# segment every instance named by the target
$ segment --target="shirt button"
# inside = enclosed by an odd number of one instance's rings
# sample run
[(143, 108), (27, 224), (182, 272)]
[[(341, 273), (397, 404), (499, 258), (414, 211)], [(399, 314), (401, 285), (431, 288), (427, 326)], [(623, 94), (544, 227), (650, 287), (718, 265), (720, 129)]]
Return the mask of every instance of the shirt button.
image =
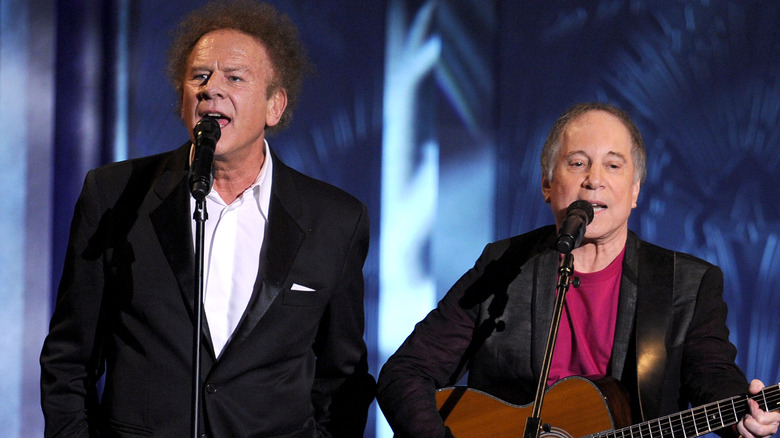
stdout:
[(207, 393), (212, 394), (216, 393), (217, 391), (217, 387), (213, 384), (208, 384), (207, 383), (206, 388)]

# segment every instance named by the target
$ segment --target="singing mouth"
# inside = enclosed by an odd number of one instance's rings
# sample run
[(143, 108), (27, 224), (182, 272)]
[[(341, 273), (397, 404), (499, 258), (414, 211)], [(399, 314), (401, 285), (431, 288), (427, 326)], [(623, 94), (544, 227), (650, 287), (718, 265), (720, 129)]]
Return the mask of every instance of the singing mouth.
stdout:
[(608, 208), (605, 204), (597, 202), (591, 202), (591, 205), (594, 211), (594, 213), (598, 213), (600, 211), (604, 210)]
[(205, 117), (207, 116), (216, 119), (219, 124), (221, 128), (223, 128), (230, 123), (231, 119), (220, 113), (216, 112), (210, 112), (202, 115), (201, 116), (201, 117)]

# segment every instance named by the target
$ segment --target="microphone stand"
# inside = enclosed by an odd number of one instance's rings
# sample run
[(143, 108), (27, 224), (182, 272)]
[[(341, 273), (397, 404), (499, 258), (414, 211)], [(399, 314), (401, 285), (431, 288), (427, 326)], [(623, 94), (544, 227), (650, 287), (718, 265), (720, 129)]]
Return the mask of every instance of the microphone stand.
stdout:
[(204, 274), (204, 243), (205, 231), (204, 224), (208, 217), (205, 201), (207, 194), (211, 191), (213, 180), (213, 161), (217, 142), (221, 135), (220, 125), (215, 118), (205, 116), (193, 127), (193, 141), (195, 149), (195, 157), (191, 163), (188, 181), (191, 195), (196, 201), (192, 219), (196, 222), (195, 235), (195, 284), (196, 282), (194, 305), (193, 357), (192, 390), (192, 438), (198, 438), (201, 387), (200, 383), (201, 371), (201, 358), (203, 318)]
[(193, 213), (193, 219), (196, 225), (195, 238), (195, 271), (196, 289), (194, 305), (194, 312), (195, 320), (193, 336), (193, 372), (192, 391), (192, 438), (198, 438), (200, 399), (200, 390), (202, 331), (202, 325), (204, 285), (204, 241), (205, 231), (204, 224), (208, 217), (206, 209), (205, 199), (196, 197), (195, 209)]
[(573, 272), (573, 262), (574, 258), (571, 253), (565, 253), (559, 267), (559, 272), (556, 297), (552, 322), (548, 335), (543, 361), (542, 371), (539, 379), (533, 408), (531, 416), (527, 418), (523, 438), (538, 438), (542, 428), (540, 416), (541, 412), (554, 349), (556, 341), (562, 313), (565, 297), (570, 285)]

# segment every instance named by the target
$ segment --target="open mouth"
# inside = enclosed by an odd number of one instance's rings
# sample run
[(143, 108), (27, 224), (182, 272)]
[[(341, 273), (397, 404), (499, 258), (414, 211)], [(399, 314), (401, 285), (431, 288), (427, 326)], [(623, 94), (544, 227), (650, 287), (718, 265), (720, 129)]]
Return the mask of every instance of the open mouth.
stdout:
[(207, 116), (216, 119), (219, 124), (221, 128), (223, 128), (230, 123), (231, 119), (227, 117), (220, 113), (212, 112), (204, 114), (203, 113), (202, 117), (206, 117)]
[(608, 208), (605, 204), (596, 202), (592, 202), (591, 205), (594, 211), (594, 213), (598, 213), (600, 211), (604, 210)]

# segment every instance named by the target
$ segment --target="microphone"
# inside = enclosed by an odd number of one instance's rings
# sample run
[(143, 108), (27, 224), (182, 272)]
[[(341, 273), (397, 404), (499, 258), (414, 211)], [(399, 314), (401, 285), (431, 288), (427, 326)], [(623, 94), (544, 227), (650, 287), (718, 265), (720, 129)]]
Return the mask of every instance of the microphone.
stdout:
[(567, 209), (567, 216), (562, 225), (559, 231), (556, 246), (557, 250), (561, 253), (569, 253), (580, 245), (585, 233), (586, 226), (592, 221), (594, 214), (593, 208), (589, 202), (582, 200), (576, 200)]
[(203, 200), (211, 190), (213, 181), (212, 167), (216, 145), (221, 135), (220, 125), (214, 117), (204, 116), (193, 128), (195, 152), (193, 161), (190, 168), (189, 181), (190, 190), (193, 197), (199, 201)]

